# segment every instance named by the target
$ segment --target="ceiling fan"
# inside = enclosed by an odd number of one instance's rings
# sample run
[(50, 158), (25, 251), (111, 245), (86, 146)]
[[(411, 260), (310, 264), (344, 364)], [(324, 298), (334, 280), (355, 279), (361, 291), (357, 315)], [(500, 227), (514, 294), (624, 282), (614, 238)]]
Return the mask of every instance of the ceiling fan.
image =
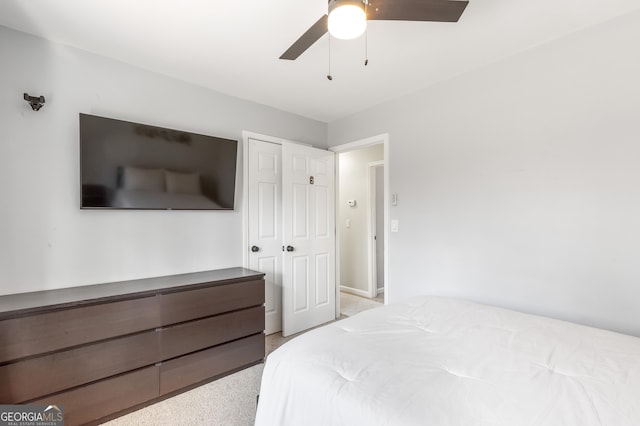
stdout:
[(356, 38), (366, 30), (366, 21), (371, 20), (424, 21), (447, 22), (458, 22), (469, 1), (429, 0), (328, 0), (328, 13), (323, 16), (281, 55), (279, 59), (290, 60), (295, 60), (327, 32), (333, 37), (344, 39)]

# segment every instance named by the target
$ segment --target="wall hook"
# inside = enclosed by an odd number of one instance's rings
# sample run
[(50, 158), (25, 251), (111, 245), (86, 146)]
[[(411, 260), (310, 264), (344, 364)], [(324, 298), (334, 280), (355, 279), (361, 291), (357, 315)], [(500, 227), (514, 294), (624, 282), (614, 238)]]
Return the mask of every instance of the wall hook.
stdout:
[(28, 102), (31, 107), (33, 111), (37, 111), (41, 109), (45, 102), (45, 97), (43, 96), (36, 97), (32, 96), (30, 96), (26, 93), (24, 93), (24, 97), (23, 95), (24, 100)]

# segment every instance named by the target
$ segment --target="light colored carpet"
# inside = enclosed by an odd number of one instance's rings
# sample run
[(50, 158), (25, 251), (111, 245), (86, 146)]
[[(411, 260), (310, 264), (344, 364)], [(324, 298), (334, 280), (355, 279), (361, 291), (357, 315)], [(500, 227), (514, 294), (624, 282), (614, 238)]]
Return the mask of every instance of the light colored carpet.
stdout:
[(370, 299), (358, 296), (343, 292), (340, 292), (340, 306), (341, 314), (347, 316), (352, 316), (360, 312), (382, 306), (384, 304), (374, 299)]

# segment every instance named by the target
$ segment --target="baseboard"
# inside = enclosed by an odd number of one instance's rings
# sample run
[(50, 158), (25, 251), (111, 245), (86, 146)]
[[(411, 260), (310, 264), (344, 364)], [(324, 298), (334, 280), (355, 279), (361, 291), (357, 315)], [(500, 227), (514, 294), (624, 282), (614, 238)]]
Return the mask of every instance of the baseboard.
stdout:
[(378, 288), (377, 291), (377, 295), (381, 295), (379, 294), (384, 293), (384, 287), (380, 287), (382, 288)]
[(370, 296), (368, 292), (363, 290), (353, 288), (342, 285), (340, 285), (340, 291), (347, 293), (353, 294), (358, 296), (366, 298), (370, 298)]

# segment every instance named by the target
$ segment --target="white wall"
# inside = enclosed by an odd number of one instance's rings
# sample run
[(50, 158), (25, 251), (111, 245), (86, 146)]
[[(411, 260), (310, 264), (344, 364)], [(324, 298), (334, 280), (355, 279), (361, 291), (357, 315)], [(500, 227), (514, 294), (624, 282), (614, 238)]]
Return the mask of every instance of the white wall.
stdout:
[(391, 208), (391, 219), (399, 219), (399, 233), (390, 234), (390, 284), (393, 301), (421, 293), (451, 295), (640, 335), (640, 116), (640, 56), (637, 49), (640, 38), (640, 13), (634, 13), (539, 47), (417, 93), (329, 124), (329, 144), (333, 146), (388, 131), (390, 140), (391, 192), (398, 193), (399, 206)]
[[(241, 170), (238, 170), (235, 212), (93, 211), (79, 209), (79, 172), (78, 113), (82, 112), (239, 140), (243, 129), (326, 147), (326, 124), (218, 93), (0, 26), (0, 203), (0, 294), (6, 294), (236, 266), (242, 265)], [(46, 96), (46, 105), (38, 112), (32, 112), (22, 97), (23, 92)]]
[[(368, 201), (368, 163), (376, 161), (384, 160), (383, 145), (379, 144), (364, 148), (339, 154), (339, 198), (337, 223), (340, 228), (340, 285), (362, 292), (368, 292)], [(348, 200), (355, 200), (356, 204), (353, 208), (347, 205)], [(350, 226), (346, 227), (349, 220)]]

